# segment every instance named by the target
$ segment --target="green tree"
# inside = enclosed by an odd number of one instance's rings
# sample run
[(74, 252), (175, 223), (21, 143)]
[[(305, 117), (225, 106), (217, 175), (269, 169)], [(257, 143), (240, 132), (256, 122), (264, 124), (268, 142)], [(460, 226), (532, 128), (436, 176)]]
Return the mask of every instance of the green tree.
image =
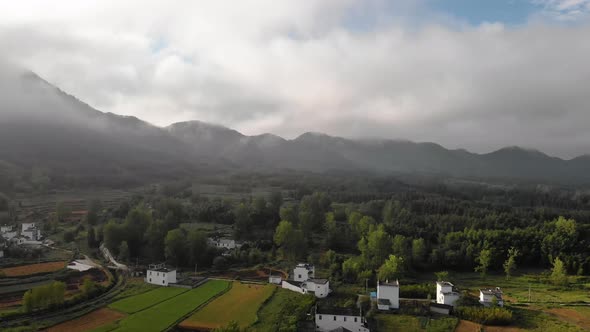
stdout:
[(418, 239), (414, 239), (412, 242), (412, 260), (415, 264), (419, 264), (423, 263), (427, 252), (425, 241), (422, 237)]
[(181, 229), (175, 229), (168, 232), (166, 236), (165, 243), (165, 255), (167, 262), (173, 265), (181, 265), (185, 263), (186, 245), (186, 237), (184, 233)]
[(249, 206), (244, 203), (240, 203), (234, 210), (235, 225), (234, 226), (234, 237), (237, 239), (242, 239), (247, 238), (250, 233), (252, 225), (251, 213)]
[(82, 283), (81, 289), (82, 295), (87, 298), (89, 298), (93, 296), (98, 289), (97, 286), (96, 282), (95, 282), (90, 278), (84, 278), (83, 285)]
[(369, 233), (365, 247), (362, 242), (359, 245), (359, 250), (361, 251), (361, 255), (368, 260), (369, 267), (374, 268), (380, 266), (386, 260), (388, 256), (391, 252), (392, 245), (392, 241), (391, 237), (385, 230), (383, 225), (379, 225), (377, 229)]
[(550, 278), (553, 284), (561, 286), (566, 286), (568, 283), (568, 279), (565, 267), (563, 261), (558, 257), (556, 257), (553, 261), (553, 265), (551, 273)]
[(448, 280), (449, 274), (449, 272), (447, 271), (438, 271), (440, 272), (435, 272), (436, 279), (440, 282)]
[(188, 247), (189, 265), (193, 266), (198, 263), (202, 263), (207, 253), (207, 248), (208, 244), (206, 235), (202, 232), (198, 230), (194, 229), (189, 232), (187, 237)]
[(388, 280), (392, 280), (401, 278), (405, 272), (405, 263), (403, 258), (394, 255), (390, 255), (388, 259), (381, 266), (378, 271), (378, 279), (383, 281)]
[(58, 222), (64, 222), (66, 218), (68, 218), (69, 217), (71, 213), (71, 209), (68, 207), (62, 202), (58, 202), (56, 206), (56, 218)]
[(492, 250), (490, 249), (485, 249), (480, 252), (478, 259), (478, 261), (479, 265), (475, 268), (475, 272), (480, 272), (484, 277), (486, 275), (491, 264), (492, 254)]
[(129, 260), (130, 255), (129, 248), (127, 242), (128, 241), (122, 241), (118, 249), (118, 257), (121, 261), (126, 262), (130, 261)]
[(503, 267), (507, 278), (510, 278), (512, 274), (516, 269), (517, 268), (516, 259), (520, 254), (519, 250), (514, 247), (511, 247), (508, 251), (508, 256), (506, 261), (504, 262)]
[(94, 227), (90, 226), (89, 227), (87, 235), (87, 244), (89, 248), (93, 248), (97, 247), (97, 244), (95, 231)]
[(281, 221), (277, 227), (275, 232), (274, 239), (275, 244), (279, 247), (284, 257), (290, 260), (293, 260), (298, 258), (305, 257), (306, 247), (306, 242), (302, 231), (294, 228), (291, 222), (285, 221)]
[(28, 313), (29, 311), (30, 313), (33, 309), (33, 307), (32, 290), (29, 290), (24, 293), (22, 302), (23, 310)]
[(98, 223), (99, 219), (99, 214), (102, 208), (102, 204), (100, 200), (96, 199), (94, 199), (89, 202), (88, 207), (88, 213), (86, 217), (86, 220), (89, 225), (95, 225)]

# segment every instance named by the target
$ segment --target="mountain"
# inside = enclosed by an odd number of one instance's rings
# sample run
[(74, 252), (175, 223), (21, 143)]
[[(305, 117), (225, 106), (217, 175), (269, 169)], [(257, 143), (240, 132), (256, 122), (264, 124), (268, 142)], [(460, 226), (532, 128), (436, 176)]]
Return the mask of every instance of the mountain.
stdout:
[(56, 88), (31, 72), (18, 72), (14, 71), (0, 77), (1, 104), (0, 129), (0, 161), (26, 170), (39, 169), (43, 172), (51, 172), (50, 177), (59, 183), (84, 183), (89, 181), (111, 185), (121, 182), (140, 182), (151, 177), (174, 176), (185, 174), (198, 166), (197, 159), (193, 158), (192, 149), (187, 145), (166, 131), (134, 117), (129, 117), (101, 112)]
[(464, 178), (497, 179), (516, 181), (590, 183), (590, 156), (583, 156), (570, 160), (555, 158), (538, 151), (511, 146), (488, 154), (477, 154), (462, 150), (450, 150), (434, 143), (420, 143), (398, 140), (372, 139), (351, 139), (310, 132), (289, 140), (270, 134), (248, 136), (230, 128), (198, 121), (179, 122), (162, 129), (137, 118), (101, 112), (57, 88), (31, 72), (12, 72), (0, 78), (0, 167), (0, 184), (16, 177), (15, 170), (26, 170), (21, 176), (28, 177), (35, 171), (48, 172), (55, 183), (66, 185), (93, 183), (108, 185), (124, 185), (128, 183), (144, 183), (163, 178), (177, 178), (198, 173), (225, 170), (244, 171), (261, 171), (292, 170), (322, 172), (329, 171), (368, 172), (384, 174), (401, 173), (416, 173)]

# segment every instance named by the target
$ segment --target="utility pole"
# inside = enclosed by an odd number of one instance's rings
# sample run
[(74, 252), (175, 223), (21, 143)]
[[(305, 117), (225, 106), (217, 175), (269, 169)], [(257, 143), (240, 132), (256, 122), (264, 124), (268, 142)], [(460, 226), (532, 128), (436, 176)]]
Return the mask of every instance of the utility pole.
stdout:
[(530, 304), (531, 300), (531, 286), (529, 282), (529, 296), (528, 301)]
[(365, 293), (369, 292), (368, 291), (368, 278), (366, 278), (365, 281)]

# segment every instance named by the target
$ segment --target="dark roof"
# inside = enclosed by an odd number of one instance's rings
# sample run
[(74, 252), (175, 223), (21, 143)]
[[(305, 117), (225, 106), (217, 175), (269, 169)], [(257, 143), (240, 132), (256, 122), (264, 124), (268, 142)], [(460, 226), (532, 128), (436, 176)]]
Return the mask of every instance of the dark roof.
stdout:
[(301, 287), (301, 286), (303, 282), (291, 280), (284, 280), (284, 282), (286, 282), (292, 285), (299, 287)]
[(497, 289), (480, 289), (480, 292), (484, 294), (485, 295), (492, 295), (500, 299), (502, 298), (502, 292), (500, 289), (496, 288)]
[(455, 286), (452, 283), (445, 281), (437, 281), (437, 285), (438, 284), (442, 286), (452, 286), (450, 287)]
[(148, 268), (149, 271), (164, 272), (170, 272), (175, 271), (174, 269), (170, 269), (163, 267), (165, 268), (151, 269)]
[(391, 305), (391, 301), (388, 299), (378, 299), (378, 304), (383, 305)]
[(337, 315), (342, 316), (355, 316), (360, 317), (360, 311), (357, 309), (348, 308), (328, 307), (318, 307), (316, 311), (317, 314)]
[(430, 303), (430, 307), (432, 307), (436, 308), (452, 310), (453, 308), (453, 306), (444, 304), (434, 303)]
[(328, 331), (331, 332), (353, 332), (343, 327), (338, 327), (338, 328)]
[(379, 284), (380, 286), (384, 286), (399, 287), (399, 282), (397, 281), (393, 282), (379, 282)]
[(328, 283), (328, 280), (326, 279), (320, 279), (312, 278), (308, 280), (317, 284), (324, 284)]

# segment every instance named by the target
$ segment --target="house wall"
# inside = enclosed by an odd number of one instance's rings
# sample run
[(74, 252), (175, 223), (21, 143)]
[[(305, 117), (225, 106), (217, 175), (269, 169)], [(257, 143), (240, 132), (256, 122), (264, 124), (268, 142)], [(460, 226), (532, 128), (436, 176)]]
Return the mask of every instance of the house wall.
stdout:
[(390, 308), (394, 309), (398, 309), (399, 307), (399, 287), (391, 286), (379, 285), (378, 283), (377, 292), (377, 299), (387, 299), (391, 302), (391, 306)]
[(269, 283), (274, 284), (280, 285), (282, 282), (282, 277), (280, 276), (269, 276)]
[(441, 303), (440, 304), (444, 303), (444, 298), (443, 293), (447, 293), (452, 292), (452, 286), (443, 286), (438, 283), (437, 284), (437, 303)]
[(164, 286), (168, 286), (169, 283), (176, 283), (176, 272), (175, 270), (166, 272), (163, 272), (148, 270), (146, 276), (146, 282), (157, 285)]
[(344, 316), (340, 315), (320, 314), (316, 314), (315, 320), (316, 326), (317, 331), (330, 331), (338, 328), (343, 327), (353, 332), (370, 332), (370, 330), (362, 325), (363, 320), (361, 316)]
[(430, 310), (431, 312), (445, 315), (449, 315), (450, 314), (450, 310), (449, 309), (433, 307), (431, 305)]
[(328, 296), (329, 292), (329, 282), (328, 282), (324, 284), (317, 284), (313, 282), (308, 282), (307, 285), (308, 285), (307, 289), (309, 290), (313, 290), (315, 292), (315, 296), (318, 298), (324, 298)]
[(313, 269), (309, 270), (305, 267), (295, 267), (294, 271), (293, 280), (302, 282), (314, 277), (315, 275), (314, 271)]
[(436, 302), (443, 304), (454, 306), (455, 302), (459, 299), (460, 295), (456, 293), (452, 293), (448, 294), (444, 294), (442, 295), (443, 301), (441, 302)]

